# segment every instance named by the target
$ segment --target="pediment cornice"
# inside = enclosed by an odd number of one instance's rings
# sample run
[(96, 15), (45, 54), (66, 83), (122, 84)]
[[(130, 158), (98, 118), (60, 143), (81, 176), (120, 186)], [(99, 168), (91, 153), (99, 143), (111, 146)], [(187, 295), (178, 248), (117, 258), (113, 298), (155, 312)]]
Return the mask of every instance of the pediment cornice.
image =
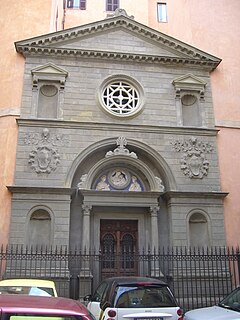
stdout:
[(41, 47), (18, 47), (18, 52), (23, 54), (24, 56), (29, 55), (40, 55), (57, 56), (62, 55), (60, 56), (76, 57), (100, 59), (113, 60), (131, 61), (138, 62), (155, 63), (160, 64), (158, 63), (173, 65), (179, 64), (181, 65), (185, 64), (191, 66), (199, 66), (204, 67), (212, 70), (216, 68), (219, 63), (218, 61), (204, 60), (193, 59), (178, 57), (161, 56), (153, 55), (148, 55), (138, 54), (124, 53), (104, 51), (77, 49), (51, 48)]
[[(65, 30), (44, 35), (21, 41), (15, 43), (16, 51), (25, 55), (52, 55), (73, 56), (77, 56), (85, 58), (93, 58), (130, 61), (138, 61), (152, 63), (161, 63), (199, 65), (213, 70), (222, 60), (218, 58), (165, 34), (144, 25), (123, 14), (119, 14), (119, 15), (99, 21)], [(64, 47), (64, 43), (76, 39), (80, 40), (89, 36), (97, 35), (101, 32), (109, 32), (118, 28), (134, 34), (158, 46), (163, 46), (174, 54), (174, 56), (163, 56), (137, 53), (115, 52), (92, 50), (88, 50), (88, 48), (68, 48)]]

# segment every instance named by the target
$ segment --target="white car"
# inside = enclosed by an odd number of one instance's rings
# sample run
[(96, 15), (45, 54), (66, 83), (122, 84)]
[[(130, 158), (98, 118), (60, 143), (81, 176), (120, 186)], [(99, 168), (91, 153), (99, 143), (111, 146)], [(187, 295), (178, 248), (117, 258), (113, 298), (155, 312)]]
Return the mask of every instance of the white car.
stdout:
[(239, 287), (234, 290), (217, 305), (215, 306), (197, 309), (186, 312), (185, 317), (184, 315), (184, 320), (236, 320), (240, 320), (240, 287)]
[(93, 295), (85, 297), (85, 301), (89, 301), (87, 307), (90, 312), (98, 320), (169, 320), (183, 320), (183, 312), (177, 303), (168, 285), (161, 280), (142, 277), (116, 277), (106, 279), (100, 284)]

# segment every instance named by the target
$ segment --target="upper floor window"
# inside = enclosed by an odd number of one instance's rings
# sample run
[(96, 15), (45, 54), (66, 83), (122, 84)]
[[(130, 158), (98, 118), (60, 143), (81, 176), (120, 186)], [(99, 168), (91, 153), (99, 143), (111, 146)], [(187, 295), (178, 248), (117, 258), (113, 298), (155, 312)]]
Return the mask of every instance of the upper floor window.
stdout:
[(63, 114), (64, 93), (65, 83), (68, 72), (61, 68), (51, 63), (46, 64), (37, 67), (32, 70), (32, 117), (58, 119), (62, 118)]
[(176, 95), (177, 121), (178, 125), (182, 126), (199, 127), (206, 127), (205, 103), (204, 104), (205, 98), (205, 90), (206, 82), (199, 78), (191, 74), (187, 74), (174, 79), (172, 82), (175, 88)]
[(159, 22), (167, 22), (167, 3), (162, 2), (158, 2), (160, 3), (157, 3), (157, 7), (158, 19)]
[(82, 10), (86, 10), (86, 0), (67, 0), (67, 8), (73, 8)]
[(106, 0), (106, 11), (114, 11), (119, 8), (119, 0)]

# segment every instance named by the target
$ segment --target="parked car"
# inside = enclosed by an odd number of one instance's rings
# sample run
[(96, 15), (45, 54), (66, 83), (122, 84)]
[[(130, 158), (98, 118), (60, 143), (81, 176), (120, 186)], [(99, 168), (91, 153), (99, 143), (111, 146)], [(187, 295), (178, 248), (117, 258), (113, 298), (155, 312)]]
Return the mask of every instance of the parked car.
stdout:
[(78, 301), (66, 298), (58, 297), (43, 297), (39, 296), (17, 295), (0, 295), (0, 320), (66, 320), (95, 320), (85, 306)]
[(181, 309), (178, 305), (174, 296), (167, 284), (160, 280), (142, 277), (113, 277), (105, 280), (100, 284), (93, 295), (89, 295), (85, 297), (85, 301), (88, 301), (87, 308), (93, 314), (97, 320), (132, 320), (163, 320), (167, 319), (176, 320), (183, 320), (183, 313)]
[(240, 319), (240, 287), (239, 287), (234, 290), (219, 303), (218, 305), (210, 307), (202, 308), (197, 309), (186, 312), (185, 316), (184, 317), (185, 320), (203, 320), (201, 319), (208, 320), (235, 320)]
[(53, 296), (57, 297), (57, 293), (56, 289), (55, 284), (54, 282), (50, 280), (34, 279), (7, 279), (5, 280), (1, 280), (0, 283), (0, 294), (25, 294), (29, 295), (48, 296)]

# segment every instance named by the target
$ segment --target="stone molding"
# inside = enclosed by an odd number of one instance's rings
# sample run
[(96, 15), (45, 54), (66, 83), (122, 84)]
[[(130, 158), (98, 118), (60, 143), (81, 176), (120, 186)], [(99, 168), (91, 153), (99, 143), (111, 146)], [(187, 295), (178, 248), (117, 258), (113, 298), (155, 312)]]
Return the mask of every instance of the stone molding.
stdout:
[(95, 50), (78, 49), (60, 48), (53, 48), (25, 47), (19, 45), (17, 52), (23, 54), (24, 56), (31, 55), (38, 55), (53, 56), (58, 55), (72, 57), (94, 59), (103, 59), (108, 61), (112, 60), (123, 61), (127, 61), (157, 64), (166, 64), (170, 66), (181, 65), (201, 66), (201, 67), (211, 71), (215, 69), (220, 62), (185, 58), (183, 57), (172, 57), (166, 56), (148, 55), (128, 53), (114, 52), (107, 51), (107, 52)]
[(13, 194), (17, 193), (22, 194), (44, 194), (67, 195), (71, 195), (75, 193), (77, 189), (73, 188), (69, 188), (53, 187), (44, 187), (24, 186), (7, 186), (7, 189)]
[(228, 194), (228, 192), (203, 192), (195, 191), (197, 192), (187, 191), (166, 191), (162, 196), (163, 198), (167, 200), (176, 199), (183, 199), (184, 201), (188, 201), (185, 199), (224, 199)]
[[(123, 14), (120, 11), (119, 15), (96, 22), (57, 32), (52, 33), (37, 37), (21, 41), (15, 42), (15, 46), (18, 53), (25, 55), (45, 55), (52, 56), (59, 55), (71, 57), (96, 58), (111, 60), (134, 61), (152, 63), (162, 63), (170, 65), (185, 64), (189, 66), (200, 66), (212, 70), (216, 68), (221, 61), (220, 59), (185, 43), (144, 25)], [(64, 47), (64, 41), (79, 39), (82, 37), (91, 36), (95, 33), (110, 31), (117, 28), (126, 29), (127, 33), (131, 32), (150, 41), (158, 46), (162, 45), (170, 51), (175, 53), (175, 57), (153, 55), (135, 54), (123, 52), (115, 52), (92, 50), (77, 48), (72, 49)], [(62, 41), (63, 47), (59, 47)]]
[(20, 109), (16, 107), (17, 108), (13, 107), (11, 108), (6, 108), (0, 109), (0, 118), (3, 117), (12, 116), (19, 117), (20, 115)]
[(115, 191), (111, 193), (111, 197), (107, 192), (103, 191), (89, 190), (79, 190), (79, 194), (83, 196), (84, 201), (84, 205), (97, 206), (104, 206), (109, 207), (113, 206), (132, 207), (157, 207), (159, 203), (160, 192), (145, 192), (127, 193), (123, 191)]
[(199, 128), (195, 128), (163, 126), (141, 125), (132, 125), (128, 124), (108, 123), (83, 122), (71, 121), (52, 120), (36, 119), (26, 119), (22, 118), (16, 120), (19, 126), (32, 127), (41, 127), (47, 126), (50, 128), (74, 128), (88, 130), (111, 130), (112, 132), (120, 130), (124, 132), (143, 132), (164, 134), (187, 135), (213, 136), (215, 137), (219, 130), (215, 129)]
[(59, 82), (61, 86), (62, 87), (59, 88), (64, 89), (66, 77), (68, 76), (68, 72), (65, 70), (52, 63), (48, 63), (44, 65), (42, 65), (40, 66), (31, 70), (31, 72), (33, 76), (33, 87), (37, 86), (39, 81), (44, 80), (48, 80), (55, 82)]
[(188, 91), (195, 91), (199, 93), (200, 99), (204, 99), (205, 88), (207, 84), (207, 83), (198, 77), (194, 76), (194, 75), (189, 73), (189, 74), (184, 75), (173, 80), (172, 83), (174, 85), (176, 93), (176, 98), (180, 98), (180, 92), (183, 91), (183, 92)]

